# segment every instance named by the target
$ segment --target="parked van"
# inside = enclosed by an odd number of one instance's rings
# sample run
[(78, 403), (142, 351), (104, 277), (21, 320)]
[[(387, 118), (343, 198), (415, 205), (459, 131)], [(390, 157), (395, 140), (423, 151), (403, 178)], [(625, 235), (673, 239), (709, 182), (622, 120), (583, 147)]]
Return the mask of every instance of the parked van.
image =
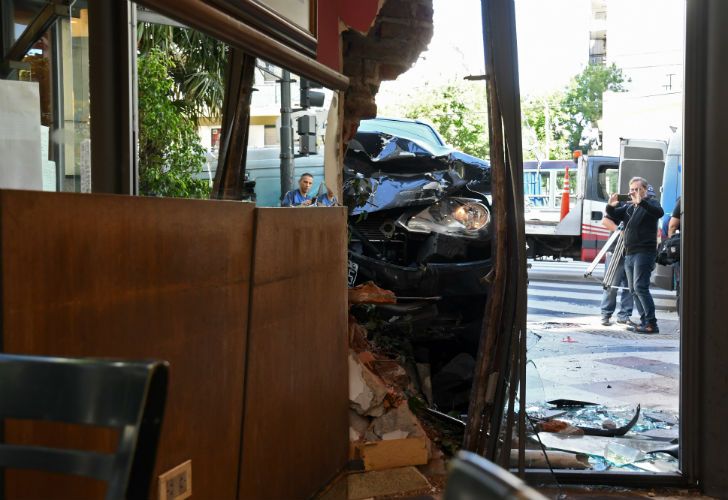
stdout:
[[(682, 131), (678, 130), (673, 134), (668, 143), (665, 166), (663, 174), (661, 194), (661, 205), (665, 213), (659, 224), (659, 235), (661, 239), (667, 238), (667, 231), (670, 218), (676, 203), (682, 192)], [(654, 285), (667, 290), (674, 290), (676, 286), (676, 279), (675, 268), (671, 265), (665, 266), (657, 263), (651, 280)]]
[[(268, 147), (266, 148), (249, 148), (246, 165), (246, 171), (248, 179), (255, 182), (255, 193), (257, 206), (264, 207), (280, 207), (281, 197), (286, 193), (281, 193), (280, 174), (280, 147)], [(303, 173), (308, 173), (314, 176), (313, 192), (316, 193), (320, 184), (324, 182), (324, 160), (323, 147), (319, 154), (296, 158), (294, 162), (294, 176), (293, 189), (298, 188), (298, 180)]]
[[(246, 181), (253, 185), (254, 196), (252, 200), (256, 202), (257, 206), (266, 207), (279, 207), (282, 197), (280, 179), (280, 147), (251, 148), (247, 149), (246, 168)], [(317, 192), (318, 188), (324, 181), (324, 157), (323, 147), (318, 154), (294, 159), (294, 178), (293, 189), (298, 187), (298, 180), (303, 173), (308, 173), (314, 176), (313, 193)], [(216, 174), (217, 162), (217, 155), (213, 153), (208, 153), (208, 158), (204, 169), (199, 177), (209, 180), (211, 186)]]

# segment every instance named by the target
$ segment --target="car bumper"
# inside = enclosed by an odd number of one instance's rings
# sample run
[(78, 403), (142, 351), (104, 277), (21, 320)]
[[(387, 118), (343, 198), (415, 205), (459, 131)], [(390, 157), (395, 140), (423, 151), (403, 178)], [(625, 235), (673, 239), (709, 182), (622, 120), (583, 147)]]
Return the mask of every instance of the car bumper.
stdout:
[(379, 286), (393, 291), (396, 295), (409, 297), (458, 296), (487, 295), (488, 288), (483, 279), (490, 271), (492, 267), (491, 259), (460, 263), (431, 263), (416, 267), (399, 266), (349, 251), (349, 259), (358, 266), (358, 281), (374, 281)]

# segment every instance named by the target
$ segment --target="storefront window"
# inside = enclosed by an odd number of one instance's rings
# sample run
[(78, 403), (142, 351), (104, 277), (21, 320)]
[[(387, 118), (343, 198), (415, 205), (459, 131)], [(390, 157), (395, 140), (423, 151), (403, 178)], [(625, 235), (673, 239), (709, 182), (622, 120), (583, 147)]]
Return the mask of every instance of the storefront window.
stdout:
[[(15, 140), (5, 142), (0, 148), (0, 155), (8, 160), (0, 174), (0, 186), (33, 190), (91, 192), (88, 35), (88, 13), (86, 1), (76, 1), (71, 10), (71, 16), (58, 18), (46, 32), (42, 33), (9, 75), (6, 81), (0, 81), (6, 98), (0, 106), (0, 119), (25, 132), (14, 134)], [(30, 8), (35, 6), (39, 11), (45, 2), (16, 2), (12, 6), (17, 20), (15, 27), (25, 27), (38, 13)], [(16, 36), (23, 35), (21, 30)], [(8, 4), (2, 6), (7, 10)]]
[[(144, 21), (141, 16), (137, 27), (138, 53), (137, 62), (138, 86), (139, 148), (139, 193), (146, 196), (197, 198), (208, 198), (216, 171), (221, 137), (221, 116), (224, 99), (225, 71), (228, 50), (227, 45), (198, 31), (177, 26)], [(160, 15), (154, 20), (165, 20)]]

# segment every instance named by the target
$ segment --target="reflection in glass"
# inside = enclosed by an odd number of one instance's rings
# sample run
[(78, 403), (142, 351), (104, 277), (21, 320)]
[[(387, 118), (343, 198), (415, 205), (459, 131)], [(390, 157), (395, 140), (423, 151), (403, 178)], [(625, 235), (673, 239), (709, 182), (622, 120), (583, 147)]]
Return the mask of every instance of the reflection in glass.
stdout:
[(38, 83), (41, 131), (42, 190), (76, 191), (91, 192), (90, 141), (90, 109), (88, 43), (88, 17), (87, 2), (79, 0), (74, 3), (70, 18), (61, 18), (38, 39), (22, 60), (17, 75), (17, 80)]
[(28, 26), (38, 15), (49, 2), (48, 0), (2, 0), (2, 18), (12, 19), (12, 30), (5, 34), (6, 38), (6, 52), (12, 45), (22, 34)]
[[(335, 185), (335, 181), (324, 180), (324, 149), (323, 138), (325, 131), (327, 114), (331, 101), (330, 92), (325, 91), (325, 101), (321, 107), (313, 106), (307, 109), (302, 109), (301, 100), (302, 94), (300, 86), (302, 80), (299, 76), (290, 74), (290, 82), (281, 82), (284, 73), (281, 68), (262, 60), (257, 60), (254, 85), (256, 90), (252, 97), (246, 169), (246, 174), (254, 187), (256, 203), (260, 206), (279, 206), (283, 195), (281, 187), (281, 138), (286, 129), (293, 139), (287, 141), (293, 164), (293, 184), (290, 189), (296, 189), (296, 182), (302, 174), (307, 173), (313, 175), (315, 187), (325, 182), (329, 187)], [(284, 106), (290, 108), (288, 128), (282, 128), (282, 119), (281, 110)], [(283, 102), (284, 94), (281, 90), (283, 85), (289, 85), (291, 100), (286, 106)], [(304, 150), (313, 151), (305, 155)]]

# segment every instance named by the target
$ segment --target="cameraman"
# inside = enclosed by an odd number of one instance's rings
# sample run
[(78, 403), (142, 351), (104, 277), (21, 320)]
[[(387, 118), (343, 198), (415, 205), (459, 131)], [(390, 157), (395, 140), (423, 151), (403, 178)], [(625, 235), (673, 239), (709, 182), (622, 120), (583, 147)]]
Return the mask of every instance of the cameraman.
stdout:
[(616, 222), (624, 221), (625, 267), (629, 287), (639, 305), (638, 309), (641, 313), (641, 324), (633, 328), (635, 332), (647, 334), (655, 334), (659, 332), (655, 315), (655, 305), (649, 289), (651, 272), (654, 268), (657, 251), (656, 229), (659, 218), (663, 216), (664, 212), (660, 205), (648, 192), (648, 183), (643, 177), (633, 177), (629, 183), (630, 202), (619, 207), (619, 195), (615, 193), (610, 196), (606, 211), (607, 215)]

